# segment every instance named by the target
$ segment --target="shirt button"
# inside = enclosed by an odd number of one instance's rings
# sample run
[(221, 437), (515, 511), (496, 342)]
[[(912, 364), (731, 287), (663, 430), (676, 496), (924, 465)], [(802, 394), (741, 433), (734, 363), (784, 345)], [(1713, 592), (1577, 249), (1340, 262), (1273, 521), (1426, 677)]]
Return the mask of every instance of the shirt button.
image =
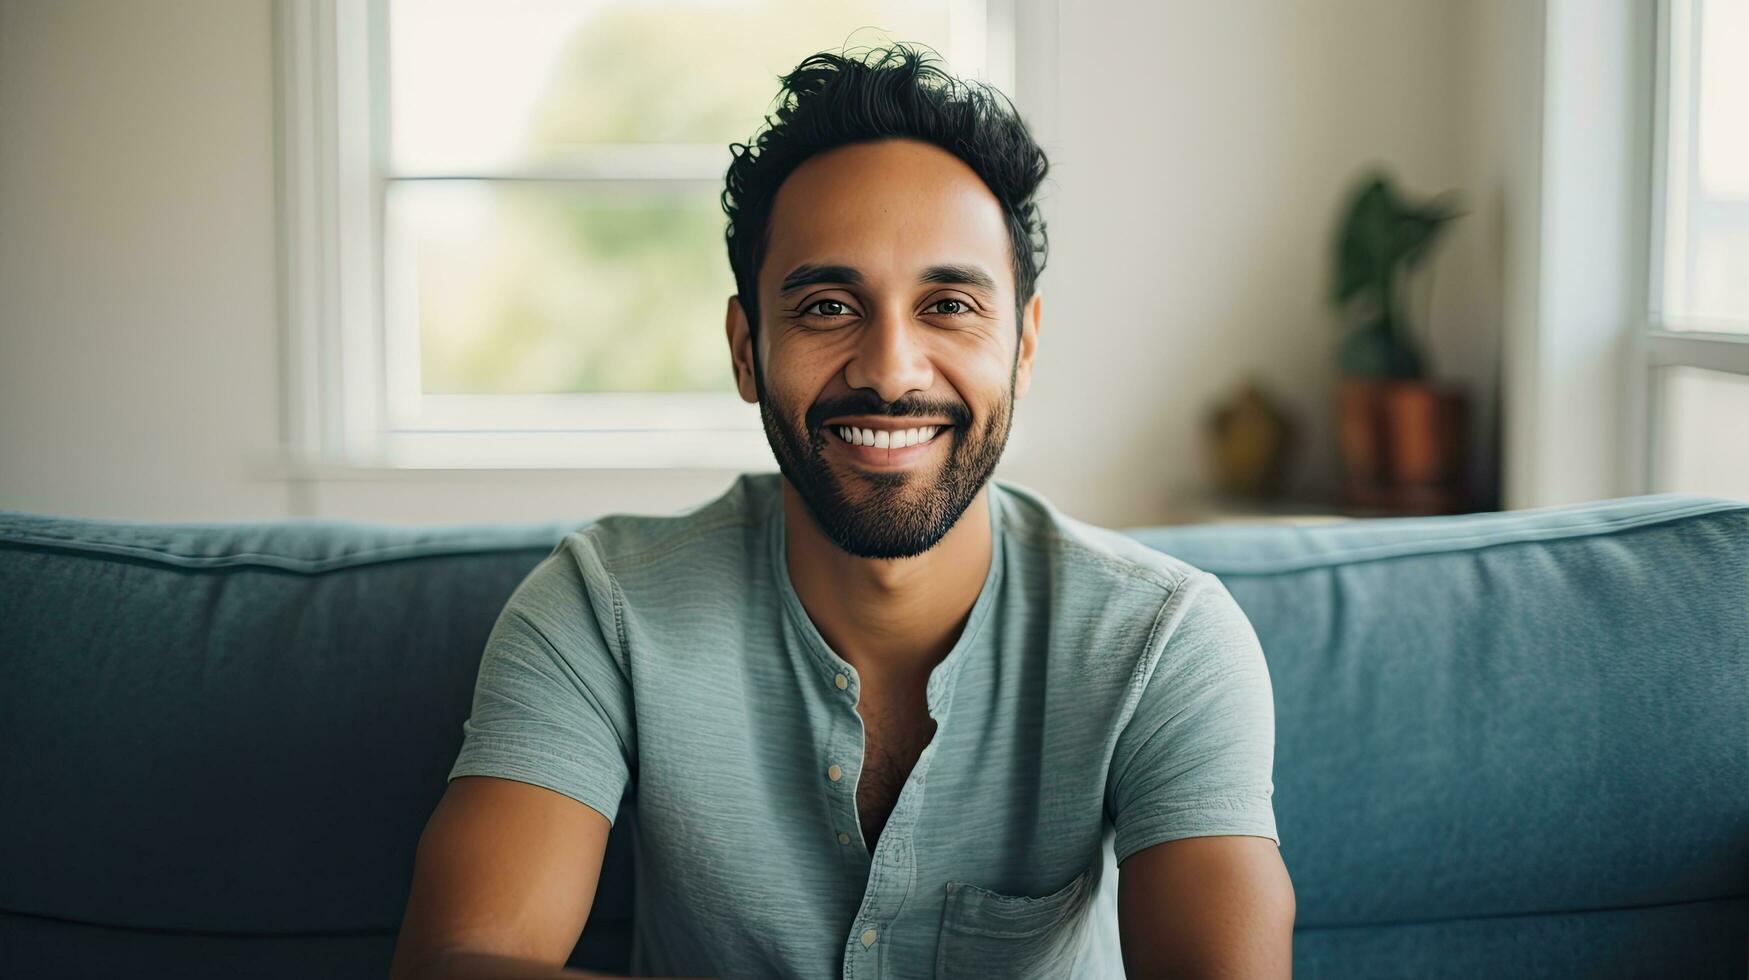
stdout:
[(847, 845), (850, 841), (850, 836), (846, 833), (839, 833), (837, 837), (838, 841), (842, 845)]
[(840, 690), (846, 689), (848, 685), (847, 677), (843, 673), (838, 673), (835, 677), (835, 685)]
[(875, 942), (877, 938), (877, 933), (875, 929), (870, 929), (863, 932), (860, 938), (861, 942), (865, 949), (871, 947)]
[(842, 774), (842, 770), (838, 765), (834, 764), (827, 771), (828, 778), (833, 781), (840, 781)]

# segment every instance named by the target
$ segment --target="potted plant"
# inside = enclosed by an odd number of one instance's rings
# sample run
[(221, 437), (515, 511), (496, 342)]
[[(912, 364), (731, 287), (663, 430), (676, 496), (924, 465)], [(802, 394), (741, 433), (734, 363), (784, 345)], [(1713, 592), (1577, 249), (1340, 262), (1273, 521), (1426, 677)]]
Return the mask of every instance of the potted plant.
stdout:
[(1339, 434), (1350, 504), (1434, 513), (1461, 508), (1467, 410), (1465, 394), (1458, 386), (1433, 382), (1425, 352), (1419, 349), (1411, 326), (1407, 300), (1412, 276), (1424, 262), (1447, 224), (1460, 215), (1449, 194), (1420, 203), (1404, 199), (1386, 173), (1376, 170), (1358, 180), (1336, 238), (1332, 300), (1347, 331), (1339, 347)]

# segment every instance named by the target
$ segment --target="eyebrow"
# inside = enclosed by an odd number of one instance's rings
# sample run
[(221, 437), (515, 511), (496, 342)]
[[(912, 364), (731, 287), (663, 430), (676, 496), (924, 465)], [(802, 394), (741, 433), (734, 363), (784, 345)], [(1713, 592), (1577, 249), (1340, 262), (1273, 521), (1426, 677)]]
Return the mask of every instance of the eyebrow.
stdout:
[[(865, 284), (865, 277), (854, 267), (842, 265), (821, 265), (803, 264), (788, 274), (780, 285), (779, 295), (784, 295), (804, 287), (821, 283), (844, 284), (859, 286)], [(975, 265), (953, 264), (937, 264), (924, 269), (917, 280), (921, 283), (939, 283), (971, 286), (993, 295), (996, 290), (996, 282), (988, 272)]]

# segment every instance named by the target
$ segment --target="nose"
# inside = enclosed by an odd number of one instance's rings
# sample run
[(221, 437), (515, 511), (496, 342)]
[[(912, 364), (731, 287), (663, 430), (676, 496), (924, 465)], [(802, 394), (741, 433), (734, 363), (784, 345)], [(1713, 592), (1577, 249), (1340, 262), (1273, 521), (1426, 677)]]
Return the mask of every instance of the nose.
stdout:
[(851, 360), (845, 367), (845, 381), (851, 388), (872, 388), (884, 402), (895, 402), (912, 391), (926, 392), (934, 385), (933, 369), (923, 332), (930, 328), (919, 324), (903, 309), (889, 309), (873, 315), (861, 328), (861, 334)]

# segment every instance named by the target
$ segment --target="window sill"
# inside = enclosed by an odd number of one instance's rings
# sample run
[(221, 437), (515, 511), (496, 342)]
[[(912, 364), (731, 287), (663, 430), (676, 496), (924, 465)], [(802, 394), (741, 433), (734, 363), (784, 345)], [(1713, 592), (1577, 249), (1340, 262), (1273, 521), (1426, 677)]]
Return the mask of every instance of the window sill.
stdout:
[(613, 430), (529, 432), (390, 432), (375, 450), (332, 456), (288, 450), (264, 457), (253, 467), (262, 478), (281, 480), (413, 480), (470, 475), (489, 478), (510, 470), (520, 475), (547, 474), (561, 477), (600, 471), (647, 470), (677, 470), (707, 472), (771, 471), (777, 467), (763, 430)]

